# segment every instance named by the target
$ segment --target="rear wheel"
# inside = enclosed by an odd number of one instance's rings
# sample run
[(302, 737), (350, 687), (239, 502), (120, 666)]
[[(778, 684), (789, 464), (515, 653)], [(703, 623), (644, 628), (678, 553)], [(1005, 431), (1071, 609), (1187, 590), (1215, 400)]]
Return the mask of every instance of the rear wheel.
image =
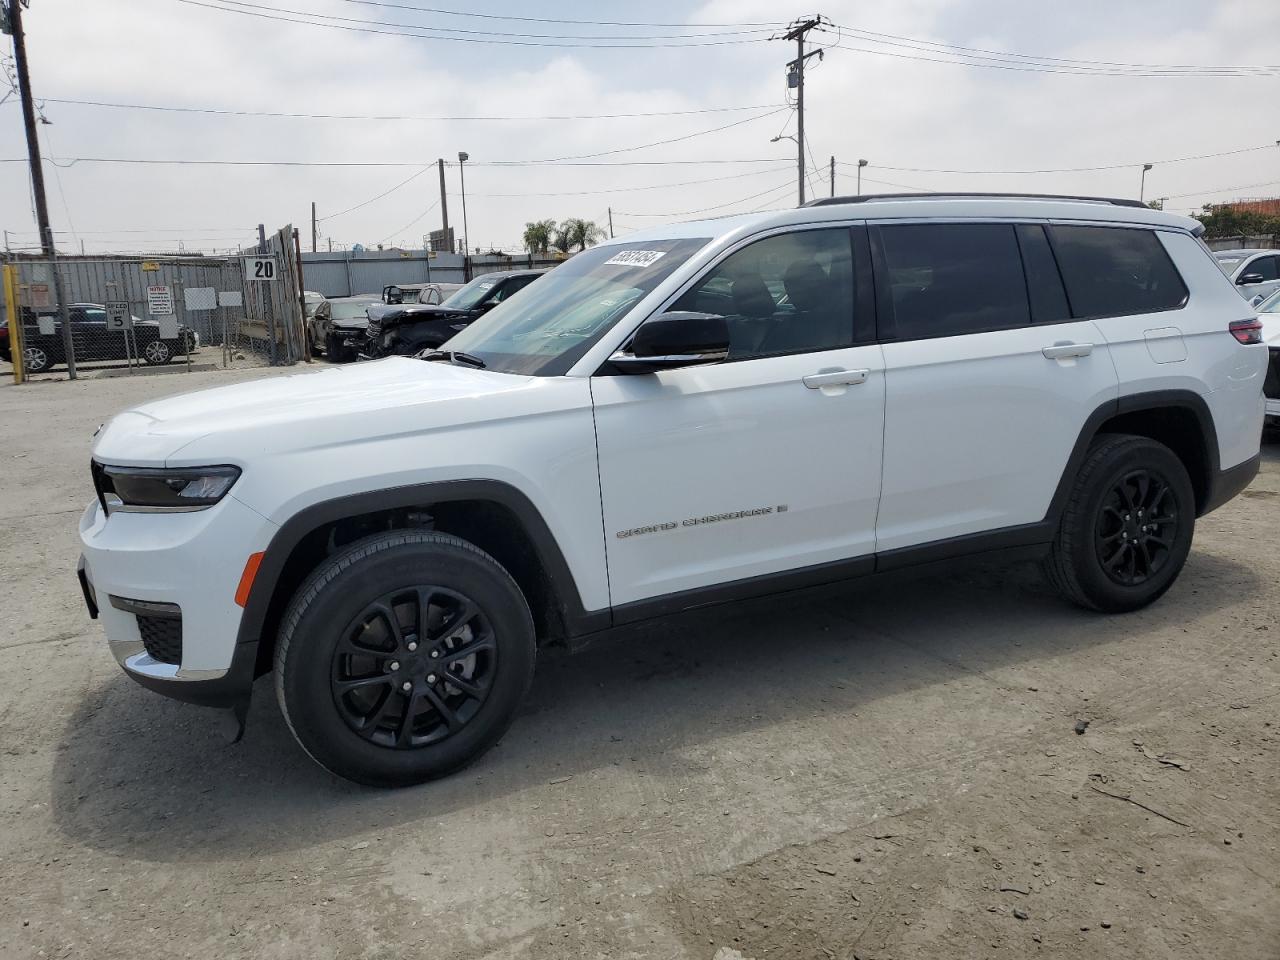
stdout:
[(1192, 543), (1196, 509), (1194, 491), (1184, 464), (1167, 447), (1149, 438), (1126, 435), (1103, 435), (1094, 442), (1077, 476), (1045, 567), (1049, 579), (1068, 600), (1105, 613), (1136, 610), (1154, 601), (1170, 587), (1182, 569)]
[(517, 585), (492, 557), (460, 538), (433, 532), (402, 531), (366, 538), (326, 561), (299, 589), (285, 615), (275, 655), (277, 697), (286, 720), (302, 748), (326, 769), (348, 779), (376, 786), (403, 786), (446, 775), (468, 764), (494, 744), (509, 727), (530, 683), (535, 659), (534, 629), (528, 607)]

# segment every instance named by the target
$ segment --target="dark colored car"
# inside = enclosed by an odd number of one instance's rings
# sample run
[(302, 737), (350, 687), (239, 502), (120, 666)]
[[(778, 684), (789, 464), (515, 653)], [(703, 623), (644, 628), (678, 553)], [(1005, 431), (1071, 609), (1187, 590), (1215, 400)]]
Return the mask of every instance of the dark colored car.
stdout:
[(475, 278), (439, 305), (407, 304), (370, 318), (363, 356), (371, 358), (393, 355), (413, 355), (425, 349), (438, 348), (497, 304), (507, 299), (537, 279), (546, 270), (522, 270), (490, 273)]
[[(107, 330), (107, 311), (102, 304), (76, 303), (68, 306), (76, 362), (125, 359), (136, 346), (135, 357), (151, 365), (165, 364), (200, 347), (199, 336), (184, 324), (179, 324), (179, 337), (172, 339), (161, 338), (159, 321), (133, 317), (133, 340), (127, 350), (125, 333)], [(51, 311), (39, 311), (53, 322), (53, 333), (40, 333), (38, 313), (24, 307), (23, 312), (24, 361), (26, 372), (32, 374), (41, 373), (66, 360), (60, 318)], [(7, 325), (0, 325), (0, 357), (7, 361), (12, 361), (10, 332)]]
[(349, 297), (337, 297), (324, 300), (317, 308), (309, 324), (309, 331), (312, 339), (313, 353), (322, 353), (332, 362), (353, 359), (364, 346), (367, 325), (369, 321), (368, 308), (381, 302), (375, 295), (366, 294)]

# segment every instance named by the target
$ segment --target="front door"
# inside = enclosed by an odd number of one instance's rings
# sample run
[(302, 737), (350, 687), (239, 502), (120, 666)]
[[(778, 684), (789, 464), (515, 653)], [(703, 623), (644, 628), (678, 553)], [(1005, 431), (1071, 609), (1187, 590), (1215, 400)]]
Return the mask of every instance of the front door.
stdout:
[(697, 605), (703, 588), (735, 584), (744, 593), (768, 591), (770, 575), (805, 568), (820, 580), (827, 568), (835, 579), (851, 559), (872, 562), (880, 477), (885, 385), (881, 349), (874, 342), (869, 258), (863, 230), (842, 227), (781, 233), (749, 243), (721, 260), (667, 308), (724, 314), (731, 332), (728, 361), (640, 375), (597, 374), (592, 380), (611, 598), (616, 610), (643, 600), (695, 591), (670, 600), (673, 607)]

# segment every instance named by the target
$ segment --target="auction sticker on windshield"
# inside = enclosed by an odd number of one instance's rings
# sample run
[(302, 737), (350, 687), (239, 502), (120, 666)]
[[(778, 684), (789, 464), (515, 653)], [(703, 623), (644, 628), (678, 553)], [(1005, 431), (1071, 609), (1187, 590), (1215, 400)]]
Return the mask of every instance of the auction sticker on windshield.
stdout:
[(666, 251), (634, 250), (628, 250), (619, 253), (604, 262), (604, 265), (619, 265), (643, 267), (648, 267), (665, 255)]

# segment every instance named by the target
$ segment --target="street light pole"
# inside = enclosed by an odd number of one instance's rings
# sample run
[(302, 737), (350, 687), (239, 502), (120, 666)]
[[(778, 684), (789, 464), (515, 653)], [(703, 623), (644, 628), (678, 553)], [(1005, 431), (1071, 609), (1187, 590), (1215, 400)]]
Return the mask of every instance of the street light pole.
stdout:
[(1145, 178), (1147, 171), (1153, 169), (1153, 164), (1149, 163), (1143, 163), (1140, 182), (1140, 194), (1139, 198), (1140, 202), (1144, 202), (1145, 190)]
[(461, 188), (461, 198), (464, 220), (463, 245), (463, 253), (465, 257), (468, 254), (469, 232), (467, 224), (467, 218), (465, 196), (465, 181), (464, 164), (469, 158), (469, 154), (465, 152), (459, 152), (458, 155), (460, 174)]
[(861, 181), (862, 169), (868, 165), (868, 160), (864, 159), (859, 159), (857, 162), (857, 195), (861, 196)]

